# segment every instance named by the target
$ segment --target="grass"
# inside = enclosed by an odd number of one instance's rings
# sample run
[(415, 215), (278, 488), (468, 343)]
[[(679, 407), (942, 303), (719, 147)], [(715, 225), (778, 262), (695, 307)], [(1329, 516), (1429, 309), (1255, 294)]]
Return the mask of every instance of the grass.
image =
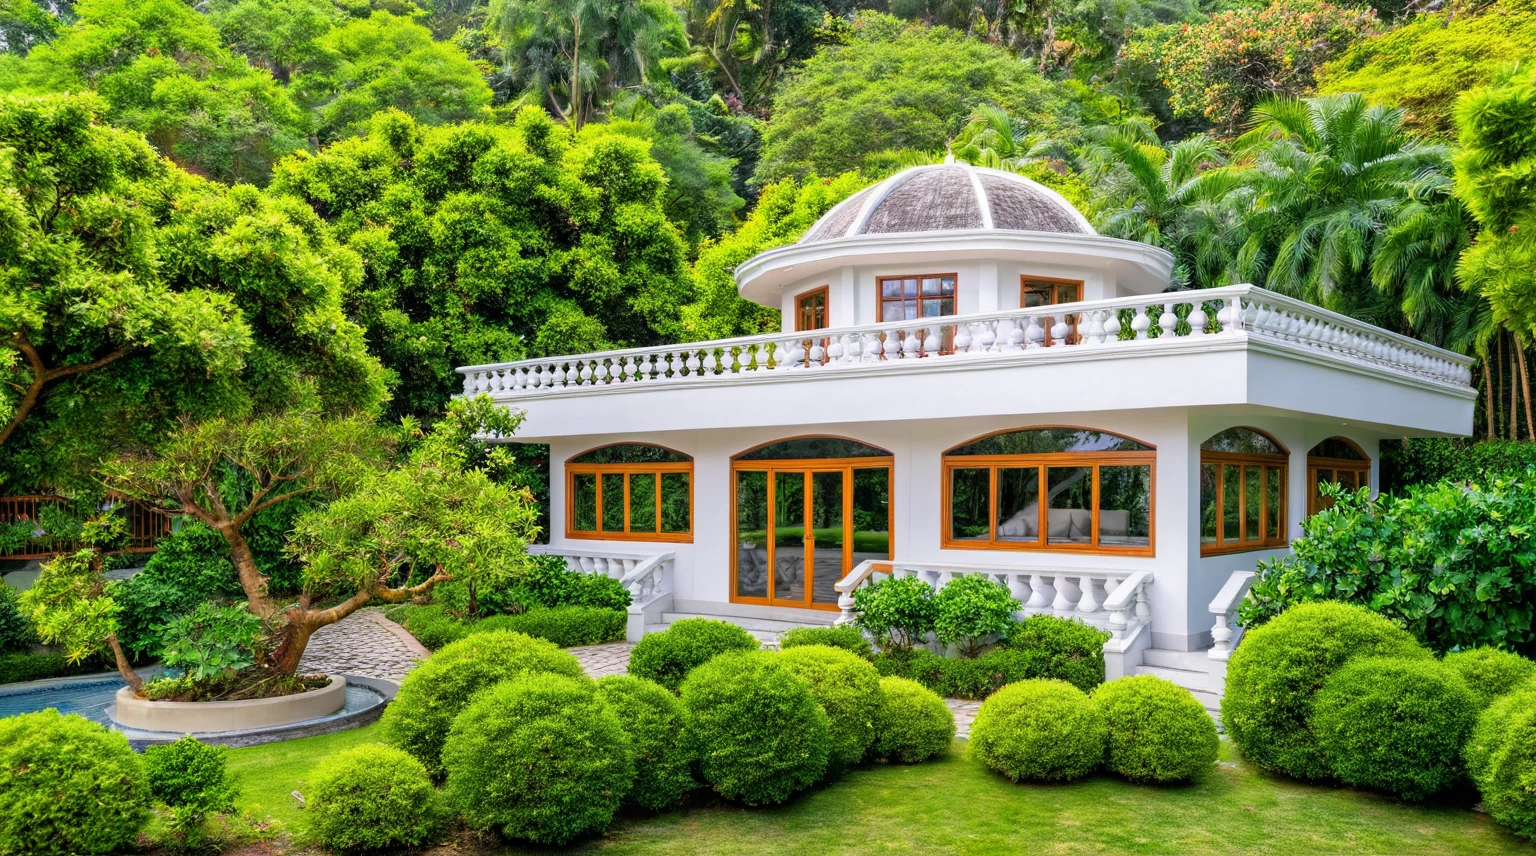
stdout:
[[(1533, 848), (1460, 802), (1413, 806), (1378, 795), (1271, 778), (1236, 760), (1229, 744), (1223, 744), (1223, 764), (1192, 786), (1177, 788), (1138, 787), (1103, 775), (1065, 786), (1014, 785), (966, 759), (963, 741), (942, 758), (916, 767), (871, 765), (778, 808), (750, 810), (700, 799), (701, 806), (659, 815), (621, 818), (605, 837), (563, 852), (622, 854), (1033, 854), (1127, 853), (1190, 856), (1224, 853), (1265, 854), (1530, 854)], [(355, 731), (232, 751), (229, 765), (241, 775), (241, 807), (259, 818), (265, 812), (291, 830), (300, 810), (288, 792), (302, 789), (302, 778), (317, 758), (342, 748), (378, 739), (377, 725)], [(546, 852), (511, 846), (481, 850), (468, 840), (439, 852), (516, 854)]]

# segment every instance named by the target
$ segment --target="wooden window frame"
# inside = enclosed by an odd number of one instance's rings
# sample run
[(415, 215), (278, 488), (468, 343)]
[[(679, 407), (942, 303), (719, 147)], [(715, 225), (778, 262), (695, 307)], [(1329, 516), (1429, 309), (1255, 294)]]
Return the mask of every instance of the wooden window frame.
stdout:
[[(1156, 452), (1155, 448), (1146, 451), (1120, 452), (1078, 452), (1001, 455), (952, 456), (947, 451), (942, 458), (942, 481), (941, 547), (947, 549), (980, 550), (1009, 550), (1151, 557), (1155, 555), (1156, 521)], [(1099, 498), (1100, 470), (1101, 466), (1144, 466), (1149, 468), (1149, 543), (1145, 546), (1104, 546), (1099, 543)], [(1048, 538), (1048, 472), (1050, 468), (1087, 467), (1091, 469), (1092, 499), (1089, 510), (1092, 529), (1089, 544), (1049, 543)], [(1039, 468), (1037, 540), (1033, 542), (997, 541), (997, 469)], [(959, 469), (989, 469), (989, 494), (988, 506), (989, 532), (987, 541), (958, 540), (953, 537), (952, 514), (953, 471)], [(976, 438), (954, 447), (960, 448), (984, 438)]]
[[(1323, 506), (1318, 488), (1319, 483), (1317, 472), (1321, 469), (1328, 469), (1336, 474), (1342, 471), (1355, 473), (1356, 479), (1356, 489), (1363, 485), (1369, 488), (1371, 484), (1372, 460), (1356, 442), (1344, 436), (1336, 435), (1313, 444), (1313, 449), (1330, 439), (1340, 440), (1355, 450), (1362, 457), (1358, 459), (1337, 458), (1307, 455), (1308, 517), (1330, 506)], [(1338, 484), (1336, 478), (1331, 483)]]
[[(875, 295), (877, 314), (877, 323), (883, 323), (888, 320), (895, 321), (904, 321), (908, 319), (884, 319), (884, 309), (883, 284), (888, 281), (897, 280), (915, 279), (919, 281), (919, 295), (915, 298), (919, 303), (919, 310), (923, 299), (921, 292), (921, 281), (925, 279), (938, 279), (949, 278), (955, 281), (955, 292), (953, 296), (954, 311), (948, 315), (935, 316), (939, 318), (954, 317), (960, 314), (959, 295), (959, 279), (957, 271), (946, 273), (928, 273), (876, 276)], [(919, 316), (913, 321), (935, 320)], [(907, 298), (903, 296), (901, 301), (905, 302)]]
[[(1288, 460), (1285, 456), (1202, 451), (1200, 455), (1200, 479), (1196, 479), (1203, 486), (1203, 471), (1206, 466), (1216, 466), (1215, 495), (1215, 544), (1206, 544), (1202, 532), (1196, 531), (1202, 557), (1280, 548), (1288, 546)], [(1262, 479), (1268, 480), (1270, 473), (1276, 473), (1280, 483), (1277, 536), (1273, 538), (1262, 537), (1269, 521), (1268, 492), (1261, 488), (1262, 504), (1259, 519), (1260, 539), (1247, 539), (1247, 474), (1250, 467), (1259, 467)], [(1235, 466), (1239, 470), (1238, 486), (1238, 541), (1226, 544), (1224, 521), (1224, 467)], [(1196, 508), (1204, 505), (1203, 497)]]
[[(691, 460), (683, 462), (627, 463), (590, 464), (566, 462), (565, 537), (572, 540), (601, 540), (672, 543), (692, 543), (694, 527), (694, 464)], [(688, 530), (684, 532), (662, 532), (662, 477), (663, 473), (686, 473), (688, 480)], [(653, 475), (655, 480), (655, 529), (647, 531), (632, 531), (630, 525), (630, 478), (636, 475)], [(606, 531), (602, 529), (604, 500), (603, 491), (604, 475), (619, 474), (623, 476), (623, 491), (624, 531)], [(575, 519), (576, 478), (581, 475), (594, 475), (596, 482), (595, 530), (577, 530), (574, 525)]]
[[(812, 330), (826, 329), (830, 327), (830, 310), (829, 285), (824, 285), (795, 295), (795, 332), (804, 332)], [(826, 324), (821, 327), (806, 327), (803, 323), (804, 319), (803, 304), (818, 295), (823, 296)]]
[[(1061, 301), (1057, 300), (1059, 286), (1070, 285), (1078, 288), (1078, 300), (1072, 302), (1081, 302), (1085, 299), (1084, 290), (1085, 284), (1083, 280), (1045, 276), (1036, 276), (1020, 274), (1019, 305), (1021, 309), (1026, 308), (1026, 298), (1029, 282), (1052, 284), (1051, 301), (1048, 305), (1060, 305)], [(1070, 313), (1063, 316), (1070, 318), (1069, 322), (1071, 330), (1067, 337), (1065, 344), (1077, 344), (1080, 340), (1079, 326), (1081, 313)], [(1048, 346), (1053, 345), (1053, 338), (1049, 327), (1054, 325), (1054, 316), (1046, 316), (1053, 323), (1045, 327), (1045, 338), (1042, 344)]]

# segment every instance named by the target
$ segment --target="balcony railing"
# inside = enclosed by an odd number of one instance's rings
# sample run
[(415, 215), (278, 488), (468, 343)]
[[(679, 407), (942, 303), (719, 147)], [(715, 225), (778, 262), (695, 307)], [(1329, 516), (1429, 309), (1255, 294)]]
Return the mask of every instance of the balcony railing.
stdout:
[[(0, 526), (28, 525), (32, 530), (17, 543), (0, 543), (0, 559), (30, 560), (43, 559), (77, 550), (81, 545), (69, 535), (48, 531), (42, 511), (47, 506), (68, 506), (71, 500), (55, 495), (0, 496)], [(155, 552), (157, 541), (171, 533), (174, 514), (137, 501), (129, 500), (115, 503), (117, 513), (124, 516), (127, 524), (127, 541), (117, 552), (136, 554)]]
[(762, 373), (825, 373), (852, 368), (916, 367), (918, 360), (983, 360), (1039, 353), (1091, 355), (1109, 349), (1199, 344), (1218, 337), (1244, 336), (1449, 386), (1466, 387), (1471, 380), (1471, 359), (1254, 286), (1241, 285), (1212, 289), (1162, 293), (983, 314), (931, 318), (536, 359), (459, 368), (466, 395), (524, 396), (691, 383), (760, 377)]

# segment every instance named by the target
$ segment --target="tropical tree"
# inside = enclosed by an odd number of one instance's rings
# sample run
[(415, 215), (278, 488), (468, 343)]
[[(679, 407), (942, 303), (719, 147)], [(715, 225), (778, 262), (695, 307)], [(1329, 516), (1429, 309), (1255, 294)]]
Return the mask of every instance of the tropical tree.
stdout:
[(298, 69), (312, 67), (323, 54), (321, 39), (346, 20), (344, 13), (332, 0), (216, 0), (210, 7), (209, 17), (225, 42), (235, 52), (245, 57), (252, 65), (269, 71), (276, 80), (286, 85)]

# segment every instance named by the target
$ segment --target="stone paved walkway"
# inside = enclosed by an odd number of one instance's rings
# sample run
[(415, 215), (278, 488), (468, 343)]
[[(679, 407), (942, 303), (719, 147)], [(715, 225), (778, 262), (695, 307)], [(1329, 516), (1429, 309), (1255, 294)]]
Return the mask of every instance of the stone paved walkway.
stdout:
[(635, 643), (625, 642), (618, 642), (591, 646), (575, 647), (566, 649), (578, 659), (585, 671), (594, 678), (627, 673), (628, 660)]
[(981, 702), (952, 698), (948, 698), (944, 701), (954, 715), (956, 726), (956, 737), (968, 739), (971, 726), (977, 712), (981, 706)]
[(300, 665), (301, 671), (346, 674), (398, 681), (418, 663), (429, 655), (428, 651), (402, 628), (387, 619), (376, 609), (364, 609), (315, 632), (306, 648)]

